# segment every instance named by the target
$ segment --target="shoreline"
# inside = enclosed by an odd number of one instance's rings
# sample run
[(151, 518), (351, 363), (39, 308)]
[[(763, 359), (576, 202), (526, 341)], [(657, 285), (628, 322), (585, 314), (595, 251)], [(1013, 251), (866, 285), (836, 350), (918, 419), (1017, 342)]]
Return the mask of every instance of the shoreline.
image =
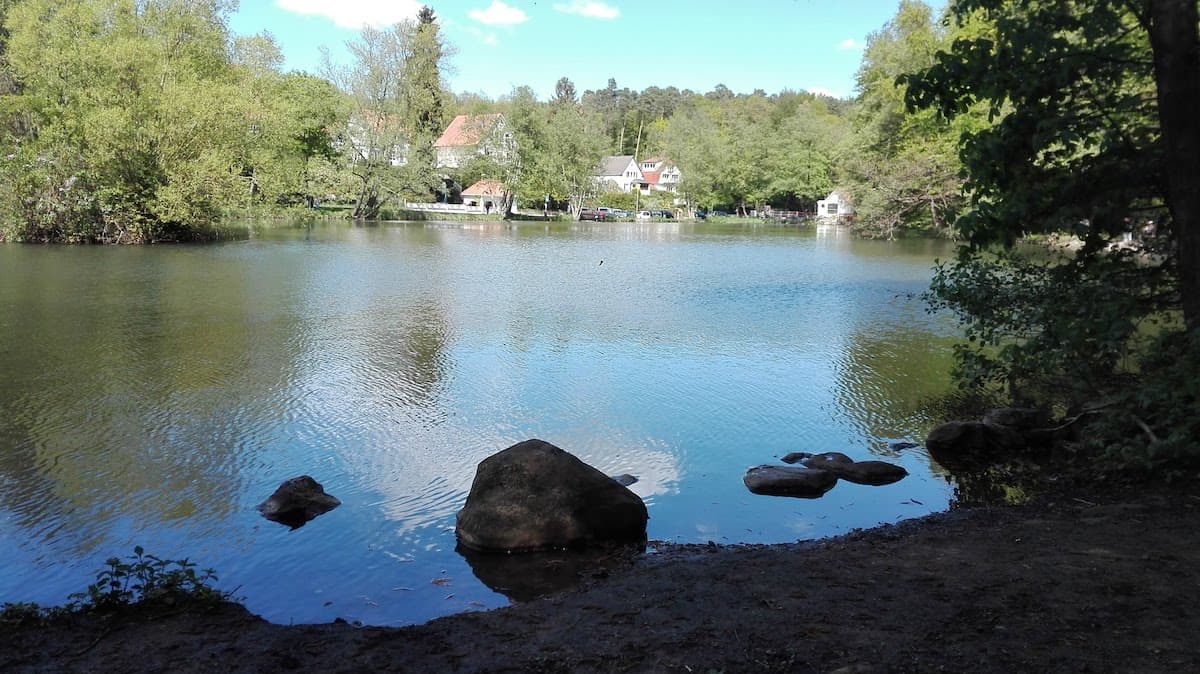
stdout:
[(7, 672), (368, 670), (433, 671), (928, 671), (1114, 670), (1181, 671), (1200, 668), (1200, 649), (1192, 641), (1200, 626), (1200, 547), (1192, 543), (1200, 525), (1200, 500), (1191, 484), (1126, 486), (1098, 485), (1037, 498), (1027, 505), (960, 509), (828, 539), (776, 545), (671, 546), (549, 597), (489, 611), (457, 614), (408, 628), (360, 627), (341, 622), (290, 626), (271, 624), (230, 602), (204, 612), (178, 607), (135, 607), (114, 615), (67, 616), (45, 626), (0, 630), (0, 669)]

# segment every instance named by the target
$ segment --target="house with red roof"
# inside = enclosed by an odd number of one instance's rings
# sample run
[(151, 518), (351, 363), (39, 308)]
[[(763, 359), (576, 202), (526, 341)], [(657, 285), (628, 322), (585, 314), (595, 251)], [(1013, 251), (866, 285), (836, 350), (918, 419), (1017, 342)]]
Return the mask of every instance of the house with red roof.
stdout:
[(436, 164), (437, 168), (460, 168), (476, 157), (492, 157), (503, 163), (512, 157), (516, 150), (512, 132), (507, 129), (506, 119), (501, 113), (474, 115), (457, 115), (443, 133), (435, 142)]
[(642, 160), (639, 164), (646, 186), (643, 190), (643, 194), (652, 191), (664, 191), (676, 193), (681, 179), (681, 173), (677, 165), (672, 161), (657, 157), (650, 157)]
[(481, 209), (485, 213), (492, 213), (501, 214), (505, 204), (505, 200), (508, 196), (508, 191), (500, 180), (488, 179), (483, 179), (463, 190), (461, 194), (464, 205)]

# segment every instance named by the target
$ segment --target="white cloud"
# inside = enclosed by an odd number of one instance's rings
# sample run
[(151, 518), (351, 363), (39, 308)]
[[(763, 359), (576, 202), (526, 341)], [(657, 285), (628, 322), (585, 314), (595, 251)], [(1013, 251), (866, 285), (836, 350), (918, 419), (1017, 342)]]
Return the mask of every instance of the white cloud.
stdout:
[(366, 25), (377, 27), (387, 26), (403, 20), (415, 17), (422, 4), (419, 0), (392, 0), (386, 3), (373, 0), (276, 0), (276, 5), (283, 10), (299, 14), (320, 16), (331, 20), (339, 27), (351, 29), (359, 29)]
[(522, 23), (528, 20), (528, 16), (522, 10), (509, 6), (499, 0), (494, 0), (486, 10), (472, 10), (467, 13), (470, 18), (485, 25), (510, 26)]
[(589, 18), (608, 20), (619, 18), (620, 10), (603, 2), (592, 0), (572, 0), (564, 5), (560, 3), (552, 5), (555, 10), (563, 13), (574, 14)]
[(477, 39), (483, 44), (490, 46), (496, 46), (500, 43), (496, 34), (488, 31), (485, 31), (473, 26), (464, 26), (463, 30)]
[(861, 48), (861, 46), (857, 41), (852, 38), (849, 38), (839, 43), (838, 48), (841, 50), (855, 50)]

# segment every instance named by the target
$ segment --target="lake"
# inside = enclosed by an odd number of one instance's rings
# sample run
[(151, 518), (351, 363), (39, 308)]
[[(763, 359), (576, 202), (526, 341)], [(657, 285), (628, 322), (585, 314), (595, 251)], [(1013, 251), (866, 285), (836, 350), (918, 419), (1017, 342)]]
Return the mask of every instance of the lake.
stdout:
[[(266, 230), (249, 241), (203, 246), (88, 247), (0, 245), (0, 602), (30, 601), (53, 606), (86, 587), (107, 557), (129, 555), (136, 544), (163, 558), (187, 558), (217, 570), (220, 588), (233, 591), (253, 611), (276, 623), (346, 620), (392, 626), (509, 603), (477, 579), (455, 548), (454, 523), (480, 460), (514, 443), (536, 437), (556, 444), (610, 474), (631, 473), (650, 513), (649, 538), (671, 542), (770, 543), (822, 537), (947, 509), (953, 486), (920, 448), (893, 451), (890, 443), (920, 440), (937, 421), (926, 404), (949, 387), (951, 324), (927, 314), (916, 295), (927, 286), (934, 259), (953, 254), (945, 241), (857, 241), (840, 229), (675, 224), (411, 224)], [(911, 475), (885, 488), (841, 483), (819, 501), (754, 496), (740, 482), (746, 469), (795, 451), (837, 451), (901, 464)], [(284, 479), (311, 474), (343, 505), (294, 531), (263, 519), (255, 509)]]

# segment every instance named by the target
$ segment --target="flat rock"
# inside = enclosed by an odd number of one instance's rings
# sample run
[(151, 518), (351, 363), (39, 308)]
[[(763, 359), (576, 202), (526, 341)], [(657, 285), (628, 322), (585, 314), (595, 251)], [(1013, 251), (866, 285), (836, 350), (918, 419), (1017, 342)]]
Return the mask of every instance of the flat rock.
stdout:
[(872, 460), (832, 465), (828, 469), (842, 479), (856, 484), (878, 486), (890, 484), (897, 482), (908, 475), (907, 470), (900, 466), (879, 460)]
[(511, 552), (580, 547), (592, 542), (645, 540), (648, 513), (642, 499), (615, 480), (560, 448), (541, 440), (531, 439), (512, 446), (480, 462), (464, 507), (457, 515), (456, 534), (461, 545), (470, 550)]
[(762, 495), (785, 496), (804, 498), (819, 498), (835, 486), (838, 478), (832, 471), (804, 467), (761, 465), (749, 469), (743, 479), (744, 484), (753, 493)]

